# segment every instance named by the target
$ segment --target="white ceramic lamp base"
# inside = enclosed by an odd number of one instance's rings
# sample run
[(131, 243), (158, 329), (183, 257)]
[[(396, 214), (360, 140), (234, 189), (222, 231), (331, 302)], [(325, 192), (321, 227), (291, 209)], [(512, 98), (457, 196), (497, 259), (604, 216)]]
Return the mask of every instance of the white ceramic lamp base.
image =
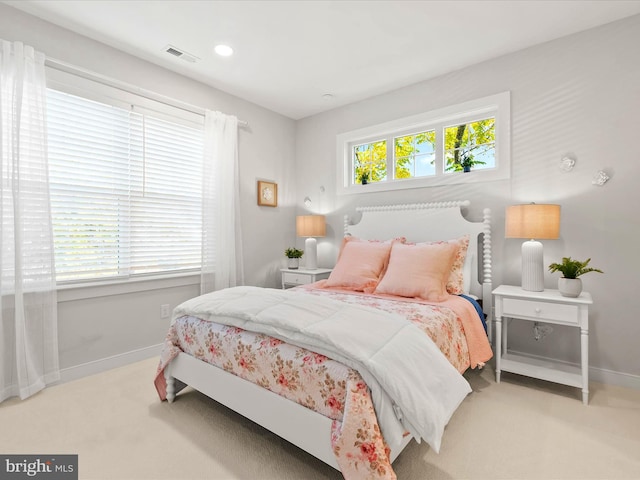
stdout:
[(522, 289), (536, 292), (544, 290), (544, 276), (543, 253), (543, 247), (541, 242), (533, 240), (529, 240), (522, 243)]
[(304, 253), (305, 259), (305, 268), (311, 270), (317, 269), (317, 242), (316, 238), (309, 237), (305, 239), (305, 249)]

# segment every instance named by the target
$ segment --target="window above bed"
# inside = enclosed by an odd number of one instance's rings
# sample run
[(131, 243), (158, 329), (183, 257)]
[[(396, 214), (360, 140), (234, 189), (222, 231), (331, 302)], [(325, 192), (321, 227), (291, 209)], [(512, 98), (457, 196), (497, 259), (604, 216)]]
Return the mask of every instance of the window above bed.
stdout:
[(369, 192), (454, 184), (483, 182), (510, 178), (510, 95), (508, 91), (498, 94), (338, 135), (337, 140), (337, 194), (356, 194)]

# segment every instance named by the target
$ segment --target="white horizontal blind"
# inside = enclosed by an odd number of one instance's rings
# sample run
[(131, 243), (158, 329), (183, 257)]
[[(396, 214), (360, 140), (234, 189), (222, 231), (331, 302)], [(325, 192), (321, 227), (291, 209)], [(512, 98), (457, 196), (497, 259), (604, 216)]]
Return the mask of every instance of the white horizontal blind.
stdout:
[(136, 275), (193, 270), (201, 266), (201, 188), (203, 135), (202, 130), (166, 118), (156, 118), (147, 111), (139, 114), (134, 107), (127, 109), (109, 105), (48, 88), (47, 105), (49, 164), (57, 280), (62, 282), (121, 278)]

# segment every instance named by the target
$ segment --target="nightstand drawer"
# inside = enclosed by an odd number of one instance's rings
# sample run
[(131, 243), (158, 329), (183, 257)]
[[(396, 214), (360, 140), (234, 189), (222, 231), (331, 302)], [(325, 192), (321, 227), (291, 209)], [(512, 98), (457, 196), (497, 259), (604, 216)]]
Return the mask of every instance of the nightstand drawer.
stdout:
[(508, 298), (504, 298), (502, 303), (503, 307), (503, 315), (509, 317), (519, 317), (538, 318), (542, 321), (555, 321), (567, 324), (579, 324), (579, 310), (577, 305), (571, 305), (548, 302)]
[(298, 274), (287, 272), (283, 273), (283, 283), (293, 285), (302, 285), (312, 283), (313, 277), (314, 276), (302, 274)]

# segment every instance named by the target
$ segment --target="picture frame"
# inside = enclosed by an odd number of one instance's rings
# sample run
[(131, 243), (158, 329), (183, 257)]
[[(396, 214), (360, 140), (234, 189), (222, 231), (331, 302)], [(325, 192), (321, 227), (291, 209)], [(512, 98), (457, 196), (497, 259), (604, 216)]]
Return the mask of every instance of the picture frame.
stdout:
[(277, 185), (275, 182), (261, 181), (257, 181), (257, 202), (259, 206), (277, 207)]

